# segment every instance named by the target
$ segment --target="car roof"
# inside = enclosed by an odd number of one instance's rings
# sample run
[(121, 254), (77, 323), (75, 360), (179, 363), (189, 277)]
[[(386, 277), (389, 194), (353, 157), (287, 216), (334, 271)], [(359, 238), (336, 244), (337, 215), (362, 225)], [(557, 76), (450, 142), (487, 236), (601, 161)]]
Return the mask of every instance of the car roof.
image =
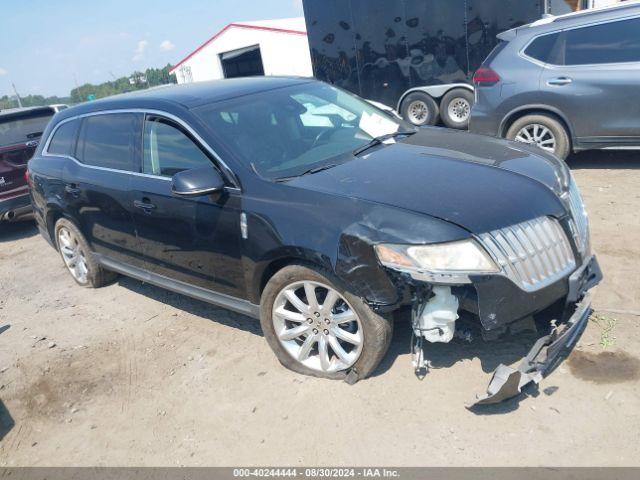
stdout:
[(610, 20), (614, 20), (629, 17), (636, 15), (640, 15), (640, 1), (636, 0), (632, 0), (626, 2), (606, 7), (602, 7), (589, 9), (558, 16), (547, 16), (541, 19), (526, 25), (501, 33), (497, 37), (502, 40), (511, 40), (522, 35), (523, 36), (537, 35), (541, 33), (551, 32), (573, 27)]
[(188, 109), (203, 105), (257, 93), (315, 81), (309, 78), (289, 77), (246, 77), (241, 78), (218, 80), (185, 84), (161, 86), (139, 91), (116, 95), (98, 100), (84, 103), (62, 111), (56, 118), (65, 118), (82, 114), (112, 109), (157, 108), (161, 109), (167, 105), (178, 106)]

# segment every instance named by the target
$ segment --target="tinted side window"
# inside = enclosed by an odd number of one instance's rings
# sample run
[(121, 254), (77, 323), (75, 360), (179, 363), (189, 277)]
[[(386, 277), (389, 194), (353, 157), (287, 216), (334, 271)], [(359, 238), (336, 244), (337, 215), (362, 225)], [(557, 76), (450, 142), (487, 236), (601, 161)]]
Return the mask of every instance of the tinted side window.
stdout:
[(51, 141), (48, 147), (48, 153), (62, 155), (71, 155), (74, 151), (77, 138), (77, 134), (79, 125), (79, 120), (73, 120), (63, 124), (57, 128)]
[(180, 129), (164, 119), (155, 118), (145, 120), (144, 134), (143, 173), (170, 177), (181, 171), (200, 167), (211, 166), (212, 162), (202, 150)]
[(525, 50), (525, 54), (530, 57), (545, 63), (550, 61), (552, 53), (558, 39), (559, 35), (558, 33), (554, 34), (544, 35), (533, 40)]
[(639, 62), (640, 58), (640, 18), (625, 20), (571, 30), (566, 31), (565, 65), (604, 64), (608, 63)]
[(135, 152), (140, 136), (140, 127), (142, 118), (140, 114), (106, 114), (87, 117), (83, 120), (76, 152), (76, 155), (80, 161), (88, 165), (130, 171), (135, 170)]

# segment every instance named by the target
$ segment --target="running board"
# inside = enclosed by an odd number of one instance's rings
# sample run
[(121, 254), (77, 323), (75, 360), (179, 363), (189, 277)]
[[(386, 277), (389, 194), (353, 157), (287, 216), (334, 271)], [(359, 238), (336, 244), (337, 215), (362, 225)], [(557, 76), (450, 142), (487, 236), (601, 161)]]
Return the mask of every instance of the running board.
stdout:
[(161, 275), (111, 259), (102, 255), (93, 253), (93, 255), (99, 264), (107, 269), (138, 280), (199, 300), (257, 319), (260, 319), (260, 307), (248, 301), (195, 286)]

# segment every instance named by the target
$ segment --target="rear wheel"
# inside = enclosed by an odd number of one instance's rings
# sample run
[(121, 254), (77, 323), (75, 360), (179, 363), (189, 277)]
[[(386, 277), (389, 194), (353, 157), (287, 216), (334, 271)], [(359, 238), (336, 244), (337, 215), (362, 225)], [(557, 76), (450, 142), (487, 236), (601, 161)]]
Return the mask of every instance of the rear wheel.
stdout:
[(62, 218), (56, 222), (55, 229), (56, 244), (67, 269), (76, 282), (81, 286), (88, 287), (98, 288), (111, 282), (117, 278), (117, 274), (106, 270), (97, 263), (84, 237), (77, 227), (69, 220)]
[(263, 293), (261, 303), (261, 326), (267, 341), (279, 360), (286, 367), (301, 374), (333, 379), (343, 379), (349, 371), (355, 371), (355, 379), (365, 378), (371, 374), (386, 353), (391, 339), (392, 329), (391, 321), (375, 313), (359, 298), (349, 293), (330, 272), (300, 265), (291, 265), (277, 272), (268, 283)]
[(468, 128), (471, 109), (474, 103), (474, 96), (472, 92), (463, 88), (455, 88), (446, 93), (442, 99), (440, 106), (441, 112), (441, 117), (445, 125), (450, 128), (459, 129), (464, 129)]
[(562, 159), (566, 159), (570, 152), (570, 142), (568, 133), (562, 124), (557, 120), (551, 116), (540, 114), (527, 115), (515, 121), (507, 131), (506, 138), (524, 143), (535, 145), (544, 150), (553, 154)]
[(418, 126), (435, 125), (439, 120), (439, 107), (435, 100), (427, 94), (422, 92), (415, 92), (408, 95), (403, 101), (401, 105), (401, 114), (403, 118), (414, 125)]

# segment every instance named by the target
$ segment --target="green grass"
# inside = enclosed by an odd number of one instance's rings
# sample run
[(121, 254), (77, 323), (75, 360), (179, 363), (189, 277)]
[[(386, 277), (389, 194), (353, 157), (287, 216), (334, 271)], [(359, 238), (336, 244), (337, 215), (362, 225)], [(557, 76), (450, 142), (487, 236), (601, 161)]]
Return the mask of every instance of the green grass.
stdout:
[(617, 319), (597, 313), (593, 313), (589, 319), (596, 324), (601, 330), (600, 337), (600, 344), (603, 349), (611, 348), (615, 343), (616, 338), (614, 334), (614, 330), (617, 323)]

